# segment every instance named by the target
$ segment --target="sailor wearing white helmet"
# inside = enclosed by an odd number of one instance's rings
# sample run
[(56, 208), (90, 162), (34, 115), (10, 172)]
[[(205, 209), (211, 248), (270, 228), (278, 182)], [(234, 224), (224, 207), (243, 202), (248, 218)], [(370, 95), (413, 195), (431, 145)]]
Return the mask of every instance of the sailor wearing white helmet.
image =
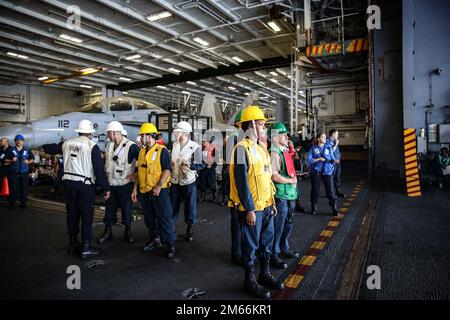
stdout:
[(108, 124), (106, 129), (108, 137), (111, 142), (107, 146), (105, 150), (105, 169), (111, 189), (111, 197), (106, 201), (105, 210), (105, 216), (103, 221), (105, 225), (105, 229), (102, 235), (97, 241), (102, 244), (113, 238), (112, 228), (117, 222), (117, 212), (120, 207), (122, 215), (122, 223), (125, 227), (124, 240), (130, 243), (135, 242), (131, 232), (132, 212), (132, 207), (131, 194), (133, 189), (134, 181), (133, 181), (136, 165), (140, 150), (138, 146), (132, 141), (123, 136), (124, 129), (121, 123), (117, 121), (113, 121)]
[(187, 121), (181, 121), (174, 126), (173, 134), (175, 141), (171, 153), (172, 165), (171, 186), (170, 190), (171, 202), (173, 210), (174, 221), (176, 221), (180, 210), (181, 194), (185, 200), (184, 211), (185, 223), (187, 224), (186, 241), (191, 242), (193, 239), (193, 226), (196, 221), (197, 212), (196, 203), (197, 192), (196, 181), (198, 176), (197, 172), (205, 167), (202, 161), (202, 154), (200, 146), (191, 139), (192, 127)]

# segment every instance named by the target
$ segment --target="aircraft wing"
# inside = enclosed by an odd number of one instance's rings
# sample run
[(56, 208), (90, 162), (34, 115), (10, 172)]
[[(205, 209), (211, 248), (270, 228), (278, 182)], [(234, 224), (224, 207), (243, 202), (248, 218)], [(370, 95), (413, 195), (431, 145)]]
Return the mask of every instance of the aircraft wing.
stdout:
[(121, 124), (124, 125), (137, 127), (141, 127), (141, 126), (143, 123), (144, 122), (130, 121), (120, 121)]

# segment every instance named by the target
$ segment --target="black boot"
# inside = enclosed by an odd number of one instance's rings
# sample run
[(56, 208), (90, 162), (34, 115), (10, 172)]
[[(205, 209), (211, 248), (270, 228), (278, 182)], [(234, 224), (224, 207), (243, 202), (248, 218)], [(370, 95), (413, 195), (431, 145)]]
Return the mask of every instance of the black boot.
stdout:
[(270, 299), (271, 297), (270, 291), (269, 291), (257, 282), (253, 266), (245, 269), (245, 279), (243, 287), (244, 292), (248, 293), (257, 298), (262, 299)]
[(200, 193), (200, 198), (199, 196), (198, 202), (200, 203), (205, 201), (205, 194), (202, 190)]
[(300, 211), (298, 212), (302, 213), (306, 212), (306, 209), (302, 206), (300, 201), (297, 200), (296, 203), (296, 208), (295, 206), (296, 211)]
[(258, 282), (269, 287), (277, 290), (281, 290), (284, 289), (284, 284), (276, 279), (275, 279), (271, 273), (270, 266), (269, 258), (262, 260), (261, 261), (261, 268), (260, 273), (258, 278)]
[(216, 193), (213, 193), (212, 196), (212, 202), (216, 202), (216, 197), (217, 197)]
[(112, 226), (106, 225), (103, 233), (101, 237), (96, 241), (100, 244), (103, 244), (107, 242), (109, 240), (113, 239)]
[(335, 216), (340, 216), (340, 213), (337, 207), (337, 204), (334, 204), (334, 206), (332, 206), (332, 214)]
[(311, 208), (311, 213), (312, 215), (316, 215), (317, 209), (317, 205), (312, 205)]
[(167, 250), (166, 257), (169, 259), (173, 259), (175, 257), (176, 251), (175, 246), (175, 242), (174, 242), (170, 244), (167, 244)]
[(186, 241), (188, 242), (192, 242), (193, 240), (193, 229), (192, 225), (188, 225), (187, 227), (186, 236)]
[(89, 240), (85, 240), (84, 242), (83, 240), (83, 244), (81, 252), (81, 258), (84, 259), (91, 258), (99, 255), (102, 251), (101, 249), (97, 248), (91, 246), (91, 242)]
[(281, 259), (277, 254), (275, 254), (271, 257), (270, 262), (270, 264), (274, 267), (280, 269), (286, 269), (288, 267), (286, 262)]
[(336, 194), (337, 197), (342, 198), (346, 198), (346, 194), (342, 193), (341, 191), (337, 191)]
[(156, 238), (151, 238), (145, 245), (141, 250), (145, 253), (151, 252), (152, 251), (156, 249), (161, 247), (161, 241), (159, 237), (154, 237)]
[(131, 227), (129, 226), (125, 226), (125, 230), (124, 235), (125, 241), (129, 243), (134, 243), (135, 241), (134, 237), (133, 236), (131, 231)]
[(69, 239), (69, 245), (68, 254), (71, 255), (76, 255), (80, 253), (80, 251), (81, 243), (77, 241), (77, 236), (70, 236)]
[(226, 197), (224, 197), (222, 201), (220, 203), (221, 206), (226, 206), (228, 203), (228, 198)]
[(298, 256), (300, 256), (298, 252), (293, 251), (289, 250), (285, 251), (282, 251), (280, 255), (285, 258), (290, 259), (294, 259), (294, 258), (296, 259), (300, 257)]

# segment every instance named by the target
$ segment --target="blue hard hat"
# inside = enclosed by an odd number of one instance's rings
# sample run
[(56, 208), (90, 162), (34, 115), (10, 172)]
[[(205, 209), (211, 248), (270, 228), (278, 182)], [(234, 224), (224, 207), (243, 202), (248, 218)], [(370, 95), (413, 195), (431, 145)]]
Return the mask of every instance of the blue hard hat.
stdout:
[(24, 141), (25, 140), (24, 136), (19, 134), (20, 135), (16, 135), (14, 139), (15, 140), (23, 140)]

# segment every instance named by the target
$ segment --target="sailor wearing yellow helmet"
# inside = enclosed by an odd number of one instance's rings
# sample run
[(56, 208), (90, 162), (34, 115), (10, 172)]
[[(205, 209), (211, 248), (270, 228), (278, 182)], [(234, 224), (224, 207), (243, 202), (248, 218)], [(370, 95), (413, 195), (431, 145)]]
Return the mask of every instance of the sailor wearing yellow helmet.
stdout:
[[(270, 299), (270, 292), (262, 285), (279, 290), (284, 288), (283, 284), (275, 279), (271, 273), (270, 264), (274, 235), (274, 217), (277, 213), (274, 199), (275, 188), (271, 178), (272, 174), (270, 156), (264, 144), (259, 142), (259, 137), (266, 136), (265, 124), (267, 120), (262, 110), (257, 106), (249, 106), (242, 111), (241, 122), (242, 129), (246, 132), (246, 137), (237, 144), (232, 152), (230, 168), (230, 197), (229, 206), (237, 211), (242, 223), (242, 250), (242, 258), (245, 271), (245, 278), (243, 287), (244, 291), (258, 298)], [(259, 251), (261, 270), (257, 281), (254, 269), (257, 249)]]
[(161, 247), (161, 243), (165, 243), (167, 247), (166, 258), (173, 258), (175, 255), (175, 244), (176, 236), (169, 193), (169, 185), (171, 169), (171, 163), (170, 154), (166, 147), (156, 143), (156, 138), (159, 133), (156, 127), (150, 123), (144, 123), (140, 129), (139, 135), (141, 136), (142, 146), (138, 159), (138, 163), (137, 184), (135, 184), (132, 194), (132, 198), (133, 202), (137, 202), (138, 188), (144, 213), (144, 220), (150, 234), (150, 239), (141, 250), (144, 252), (150, 252), (157, 248)]

